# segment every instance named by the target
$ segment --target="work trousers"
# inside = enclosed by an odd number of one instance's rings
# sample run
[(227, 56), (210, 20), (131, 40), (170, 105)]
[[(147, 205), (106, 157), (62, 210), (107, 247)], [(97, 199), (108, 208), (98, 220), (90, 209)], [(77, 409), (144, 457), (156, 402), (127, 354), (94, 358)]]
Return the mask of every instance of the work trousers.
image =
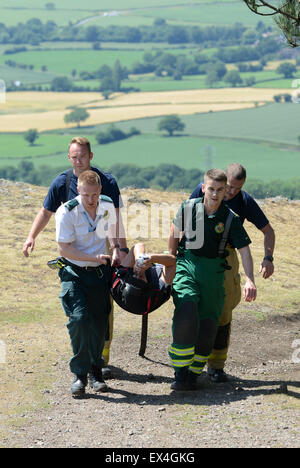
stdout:
[(111, 311), (109, 315), (109, 321), (103, 350), (103, 354), (102, 354), (104, 362), (104, 367), (107, 367), (109, 363), (110, 355), (110, 350), (113, 337), (114, 317), (114, 303), (112, 297), (111, 298)]
[(169, 354), (175, 373), (184, 367), (196, 374), (200, 374), (207, 363), (208, 357), (212, 350), (216, 334), (218, 321), (224, 305), (224, 265), (224, 260), (217, 258), (213, 259), (195, 256), (191, 251), (186, 250), (182, 257), (178, 257), (177, 262), (176, 275), (173, 284), (172, 292), (175, 308), (173, 320), (173, 342), (169, 350)]
[(216, 338), (212, 352), (208, 360), (208, 367), (215, 369), (223, 369), (227, 360), (228, 350), (230, 345), (231, 325), (233, 313), (233, 309), (238, 305), (241, 299), (241, 290), (239, 270), (239, 263), (237, 253), (235, 249), (226, 247), (230, 254), (227, 258), (227, 263), (231, 266), (231, 270), (226, 270), (225, 275), (224, 287), (225, 289), (225, 300), (223, 309), (218, 322), (218, 329)]
[(62, 286), (60, 297), (63, 308), (69, 320), (67, 326), (69, 333), (73, 352), (73, 356), (70, 361), (70, 368), (71, 372), (77, 375), (85, 375), (90, 371), (92, 366), (102, 367), (103, 363), (102, 354), (108, 326), (108, 321), (111, 305), (109, 286), (110, 272), (110, 266), (103, 265), (92, 270), (87, 270), (69, 265), (58, 271)]

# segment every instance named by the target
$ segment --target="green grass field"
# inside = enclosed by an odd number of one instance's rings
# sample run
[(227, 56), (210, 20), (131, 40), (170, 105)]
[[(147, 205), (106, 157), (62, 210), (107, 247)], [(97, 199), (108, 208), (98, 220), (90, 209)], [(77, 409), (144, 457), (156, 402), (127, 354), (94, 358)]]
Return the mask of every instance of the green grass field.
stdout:
[[(225, 168), (230, 162), (235, 161), (239, 162), (247, 167), (249, 178), (262, 179), (269, 181), (277, 179), (288, 180), (296, 177), (300, 172), (300, 160), (298, 152), (286, 149), (276, 148), (263, 144), (247, 142), (218, 138), (192, 137), (175, 137), (171, 138), (149, 134), (131, 138), (125, 141), (106, 145), (97, 145), (95, 139), (92, 137), (94, 157), (93, 164), (101, 168), (108, 168), (115, 164), (134, 164), (141, 167), (156, 166), (163, 163), (174, 164), (187, 169), (197, 168), (203, 170), (213, 167)], [(47, 150), (47, 144), (49, 140), (47, 136), (41, 136), (35, 147), (28, 147), (26, 142), (20, 137), (17, 145), (24, 148), (19, 157), (0, 158), (0, 168), (9, 165), (16, 167), (23, 160), (32, 161), (36, 167), (44, 165), (60, 168), (69, 166), (67, 158), (67, 146), (71, 137), (54, 136), (56, 149), (61, 144), (59, 151), (65, 148), (65, 152), (58, 152)]]
[(53, 73), (38, 71), (30, 70), (26, 70), (14, 67), (10, 67), (5, 65), (0, 65), (0, 78), (8, 83), (16, 81), (20, 81), (24, 84), (37, 84), (48, 83), (52, 81), (57, 75)]
[[(81, 0), (50, 0), (55, 7), (54, 11), (46, 8), (46, 2), (42, 4), (36, 0), (26, 1), (18, 0), (6, 5), (0, 6), (0, 13), (1, 21), (10, 26), (20, 22), (24, 22), (33, 17), (38, 18), (45, 22), (49, 20), (55, 21), (58, 26), (66, 25), (70, 22), (76, 23), (88, 19), (87, 24), (97, 24), (106, 26), (111, 24), (120, 25), (126, 24), (132, 26), (152, 23), (154, 18), (164, 18), (170, 22), (190, 24), (215, 24), (232, 25), (238, 21), (250, 26), (256, 25), (260, 18), (252, 13), (249, 9), (238, 0), (233, 1), (227, 0), (218, 1), (206, 0), (195, 0), (183, 2), (182, 0), (164, 0), (162, 4), (161, 0), (132, 0), (124, 2), (124, 0), (88, 0), (83, 6)], [(118, 10), (118, 14), (110, 15), (103, 17), (103, 12), (110, 12)], [(268, 24), (272, 23), (272, 18), (262, 18)]]
[[(105, 64), (112, 67), (117, 60), (120, 60), (122, 65), (129, 65), (142, 59), (143, 51), (118, 51), (98, 50), (100, 51), (88, 50), (81, 51), (73, 50), (53, 50), (47, 51), (43, 50), (41, 51), (31, 51), (18, 53), (13, 55), (13, 60), (18, 63), (35, 65), (34, 66), (36, 70), (40, 70), (43, 65), (47, 66), (48, 71), (57, 74), (66, 75), (70, 75), (73, 69), (77, 69), (77, 72), (86, 71), (95, 71), (101, 66)], [(7, 55), (2, 55), (0, 58), (0, 63), (4, 64), (8, 57)]]
[(250, 177), (268, 180), (280, 179), (287, 180), (298, 176), (300, 172), (300, 161), (298, 139), (300, 132), (298, 127), (300, 107), (295, 104), (271, 104), (260, 108), (244, 110), (209, 113), (181, 117), (186, 126), (184, 134), (170, 138), (156, 130), (160, 118), (133, 120), (116, 124), (126, 132), (133, 125), (143, 133), (139, 136), (107, 145), (98, 145), (95, 138), (96, 131), (105, 130), (106, 126), (75, 128), (58, 132), (42, 133), (34, 146), (29, 146), (21, 134), (0, 134), (0, 144), (2, 149), (0, 157), (0, 168), (9, 165), (16, 166), (25, 159), (33, 162), (36, 166), (47, 165), (53, 167), (69, 166), (66, 158), (68, 143), (75, 134), (87, 136), (91, 141), (94, 153), (94, 164), (100, 167), (108, 168), (114, 164), (130, 163), (143, 167), (165, 163), (175, 164), (187, 168), (197, 168), (205, 170), (211, 167), (224, 167), (232, 161), (237, 161), (246, 166)]

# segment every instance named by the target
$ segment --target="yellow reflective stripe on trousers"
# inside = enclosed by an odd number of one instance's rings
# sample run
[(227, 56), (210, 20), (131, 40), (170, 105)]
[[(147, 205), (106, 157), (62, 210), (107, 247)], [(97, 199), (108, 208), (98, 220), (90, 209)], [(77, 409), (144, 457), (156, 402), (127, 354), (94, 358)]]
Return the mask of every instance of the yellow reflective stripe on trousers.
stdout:
[(190, 370), (195, 373), (197, 374), (201, 374), (208, 360), (208, 356), (195, 355), (193, 363), (194, 364), (190, 366)]
[(184, 348), (178, 348), (172, 345), (171, 345), (169, 349), (169, 355), (172, 365), (177, 368), (186, 367), (190, 366), (193, 362), (194, 358), (194, 347)]
[(194, 347), (183, 349), (175, 348), (174, 346), (170, 346), (169, 352), (178, 356), (185, 356), (193, 354), (194, 356), (194, 352), (195, 348)]

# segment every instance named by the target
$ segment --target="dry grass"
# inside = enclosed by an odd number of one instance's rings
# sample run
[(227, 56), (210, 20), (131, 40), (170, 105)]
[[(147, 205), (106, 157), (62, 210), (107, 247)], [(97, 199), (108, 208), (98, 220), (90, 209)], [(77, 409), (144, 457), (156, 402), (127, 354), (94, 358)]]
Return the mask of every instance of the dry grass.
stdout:
[[(0, 435), (6, 438), (12, 429), (24, 422), (23, 418), (31, 411), (36, 411), (49, 404), (45, 389), (51, 388), (58, 374), (60, 361), (65, 362), (70, 355), (69, 340), (65, 326), (66, 321), (58, 299), (60, 287), (56, 273), (46, 266), (47, 261), (57, 256), (53, 219), (45, 231), (39, 236), (35, 251), (29, 259), (25, 259), (21, 253), (22, 247), (34, 217), (40, 206), (46, 191), (42, 188), (0, 181), (1, 244), (0, 249), (0, 283), (1, 295), (0, 299), (1, 323), (0, 339), (6, 343), (7, 359), (6, 364), (0, 364), (1, 397), (0, 410)], [(263, 255), (263, 235), (252, 226), (245, 225), (253, 241), (252, 247), (258, 290), (258, 298), (255, 304), (246, 306), (242, 303), (238, 309), (246, 309), (262, 317), (271, 314), (287, 314), (299, 311), (300, 295), (299, 285), (300, 275), (300, 234), (299, 203), (277, 202), (267, 201), (263, 208), (276, 230), (277, 239), (275, 255), (276, 274), (269, 280), (262, 280), (258, 272), (260, 262)], [(183, 193), (166, 193), (146, 190), (127, 190), (126, 197), (135, 199), (142, 208), (150, 209), (150, 204), (144, 200), (149, 200), (153, 203), (165, 202), (178, 204), (188, 196)], [(126, 313), (115, 307), (115, 337), (129, 333), (133, 329), (140, 326), (140, 318)], [(171, 322), (172, 310), (172, 302), (170, 301), (160, 309), (160, 313), (149, 317), (151, 334), (160, 334), (160, 323)], [(148, 250), (160, 252), (167, 248), (167, 239), (145, 239)], [(129, 246), (134, 243), (135, 239), (129, 239)], [(147, 215), (142, 220), (147, 223)]]
[(185, 115), (202, 112), (232, 110), (242, 109), (264, 104), (273, 100), (273, 96), (277, 93), (277, 89), (233, 88), (224, 89), (194, 90), (163, 92), (116, 94), (109, 100), (104, 100), (99, 93), (41, 93), (37, 92), (29, 93), (7, 93), (6, 103), (0, 105), (0, 127), (2, 132), (22, 132), (34, 127), (40, 131), (52, 130), (65, 127), (64, 118), (70, 106), (79, 106), (87, 108), (91, 117), (85, 122), (90, 125), (117, 121), (174, 114)]

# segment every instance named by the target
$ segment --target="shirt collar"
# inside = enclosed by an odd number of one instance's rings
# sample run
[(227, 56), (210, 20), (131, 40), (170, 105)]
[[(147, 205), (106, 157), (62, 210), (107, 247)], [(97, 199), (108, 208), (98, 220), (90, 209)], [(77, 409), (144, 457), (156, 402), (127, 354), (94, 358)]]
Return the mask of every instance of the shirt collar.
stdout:
[[(96, 216), (97, 216), (104, 213), (105, 210), (103, 206), (103, 200), (101, 198), (101, 194), (98, 201), (98, 204), (96, 212)], [(79, 208), (82, 213), (86, 210), (84, 209), (83, 205), (82, 200), (80, 195), (79, 195), (75, 198), (78, 200), (79, 204)]]
[(217, 211), (214, 213), (210, 215), (205, 215), (209, 218), (215, 218), (223, 215), (226, 209), (226, 206), (224, 200), (223, 200), (220, 205)]

